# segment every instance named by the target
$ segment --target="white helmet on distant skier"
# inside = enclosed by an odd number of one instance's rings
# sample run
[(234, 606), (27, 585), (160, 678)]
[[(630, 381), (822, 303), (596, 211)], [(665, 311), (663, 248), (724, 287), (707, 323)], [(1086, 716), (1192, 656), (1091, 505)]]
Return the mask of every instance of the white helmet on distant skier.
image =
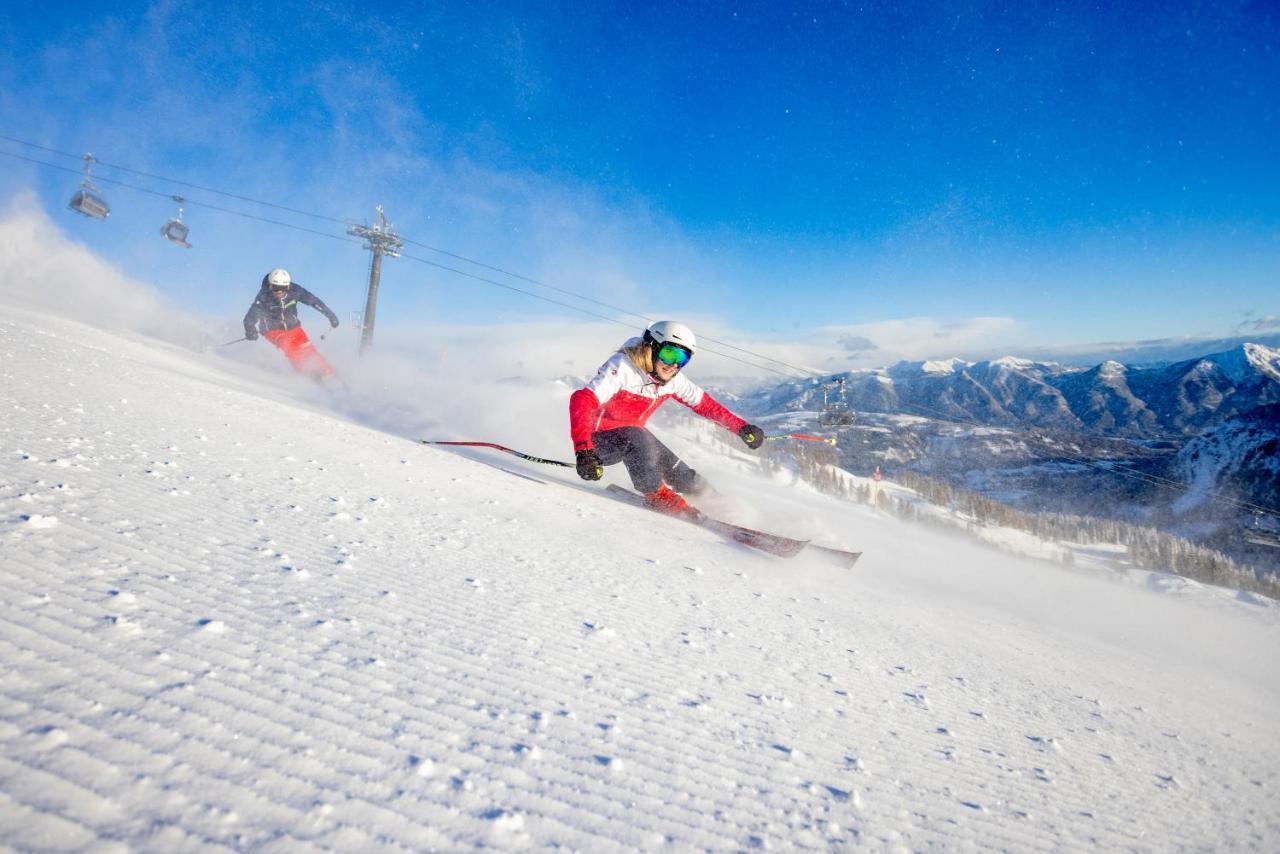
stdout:
[(291, 278), (289, 272), (282, 268), (276, 268), (269, 273), (267, 279), (268, 284), (273, 288), (288, 288), (291, 284)]
[(677, 321), (662, 320), (654, 323), (647, 328), (645, 338), (657, 346), (669, 343), (677, 345), (687, 350), (691, 357), (696, 351), (696, 338), (692, 330), (686, 325)]

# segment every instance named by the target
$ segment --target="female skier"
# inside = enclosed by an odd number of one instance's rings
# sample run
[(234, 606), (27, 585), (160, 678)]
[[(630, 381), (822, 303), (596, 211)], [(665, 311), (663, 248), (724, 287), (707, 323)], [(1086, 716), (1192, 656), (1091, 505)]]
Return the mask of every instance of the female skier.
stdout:
[(255, 340), (261, 331), (265, 338), (280, 349), (297, 371), (314, 375), (322, 379), (331, 377), (334, 371), (316, 349), (300, 325), (297, 310), (297, 303), (309, 305), (324, 314), (333, 328), (339, 325), (338, 317), (318, 297), (291, 280), (290, 273), (278, 267), (263, 277), (260, 290), (244, 318), (245, 339)]
[(753, 450), (764, 444), (763, 430), (740, 419), (681, 373), (696, 351), (696, 339), (690, 327), (675, 321), (653, 322), (641, 338), (631, 338), (601, 366), (594, 378), (583, 388), (574, 392), (570, 399), (570, 431), (575, 450), (577, 474), (585, 480), (594, 481), (603, 477), (603, 466), (623, 461), (636, 490), (644, 495), (651, 508), (674, 514), (690, 509), (682, 493), (693, 495), (705, 489), (705, 481), (643, 426), (653, 412), (671, 397), (738, 435)]

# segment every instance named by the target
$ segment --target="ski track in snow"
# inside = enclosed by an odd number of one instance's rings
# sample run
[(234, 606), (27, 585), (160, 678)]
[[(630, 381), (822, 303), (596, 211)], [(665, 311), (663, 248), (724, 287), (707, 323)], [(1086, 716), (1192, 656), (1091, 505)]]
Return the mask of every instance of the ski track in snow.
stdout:
[[(851, 508), (850, 542), (869, 550), (855, 571), (758, 556), (696, 528), (554, 483), (544, 484), (340, 420), (269, 385), (227, 375), (216, 359), (15, 309), (0, 320), (0, 656), (0, 844), (23, 850), (372, 849), (561, 846), (576, 850), (872, 847), (894, 849), (1273, 849), (1278, 845), (1277, 612), (1210, 595), (1170, 598), (986, 551)], [(1192, 615), (1241, 667), (1231, 670), (1074, 630), (1070, 613), (1046, 628), (1012, 606), (969, 607), (947, 564), (964, 558), (1020, 571), (1030, 600), (1041, 577), (1085, 597), (1119, 597), (1154, 620)]]

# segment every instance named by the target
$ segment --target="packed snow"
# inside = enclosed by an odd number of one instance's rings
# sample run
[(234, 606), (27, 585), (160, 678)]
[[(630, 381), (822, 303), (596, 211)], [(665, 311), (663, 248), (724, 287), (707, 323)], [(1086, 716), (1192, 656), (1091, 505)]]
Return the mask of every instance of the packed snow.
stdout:
[[(1279, 610), (1266, 601), (1156, 576), (1101, 573), (1021, 559), (758, 474), (741, 456), (656, 428), (716, 484), (716, 511), (739, 522), (866, 552), (855, 569), (764, 556), (687, 524), (613, 501), (569, 472), (480, 451), (466, 456), (420, 445), (405, 425), (435, 425), (439, 439), (491, 425), (485, 438), (551, 457), (569, 457), (564, 384), (501, 385), (468, 399), (422, 385), (403, 397), (354, 374), (351, 392), (325, 392), (276, 362), (194, 350), (12, 304), (0, 316), (0, 643), (5, 667), (0, 697), (0, 846), (21, 850), (424, 849), (563, 847), (573, 850), (889, 848), (1275, 850), (1280, 844)], [(508, 396), (518, 419), (474, 416)]]

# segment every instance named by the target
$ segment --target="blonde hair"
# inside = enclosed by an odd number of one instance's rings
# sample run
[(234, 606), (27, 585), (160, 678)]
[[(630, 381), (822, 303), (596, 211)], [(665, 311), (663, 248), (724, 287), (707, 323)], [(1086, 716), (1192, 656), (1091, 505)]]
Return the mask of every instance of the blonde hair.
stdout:
[(653, 374), (656, 368), (654, 364), (653, 349), (649, 343), (644, 340), (639, 343), (628, 347), (621, 348), (618, 352), (624, 353), (643, 374)]

